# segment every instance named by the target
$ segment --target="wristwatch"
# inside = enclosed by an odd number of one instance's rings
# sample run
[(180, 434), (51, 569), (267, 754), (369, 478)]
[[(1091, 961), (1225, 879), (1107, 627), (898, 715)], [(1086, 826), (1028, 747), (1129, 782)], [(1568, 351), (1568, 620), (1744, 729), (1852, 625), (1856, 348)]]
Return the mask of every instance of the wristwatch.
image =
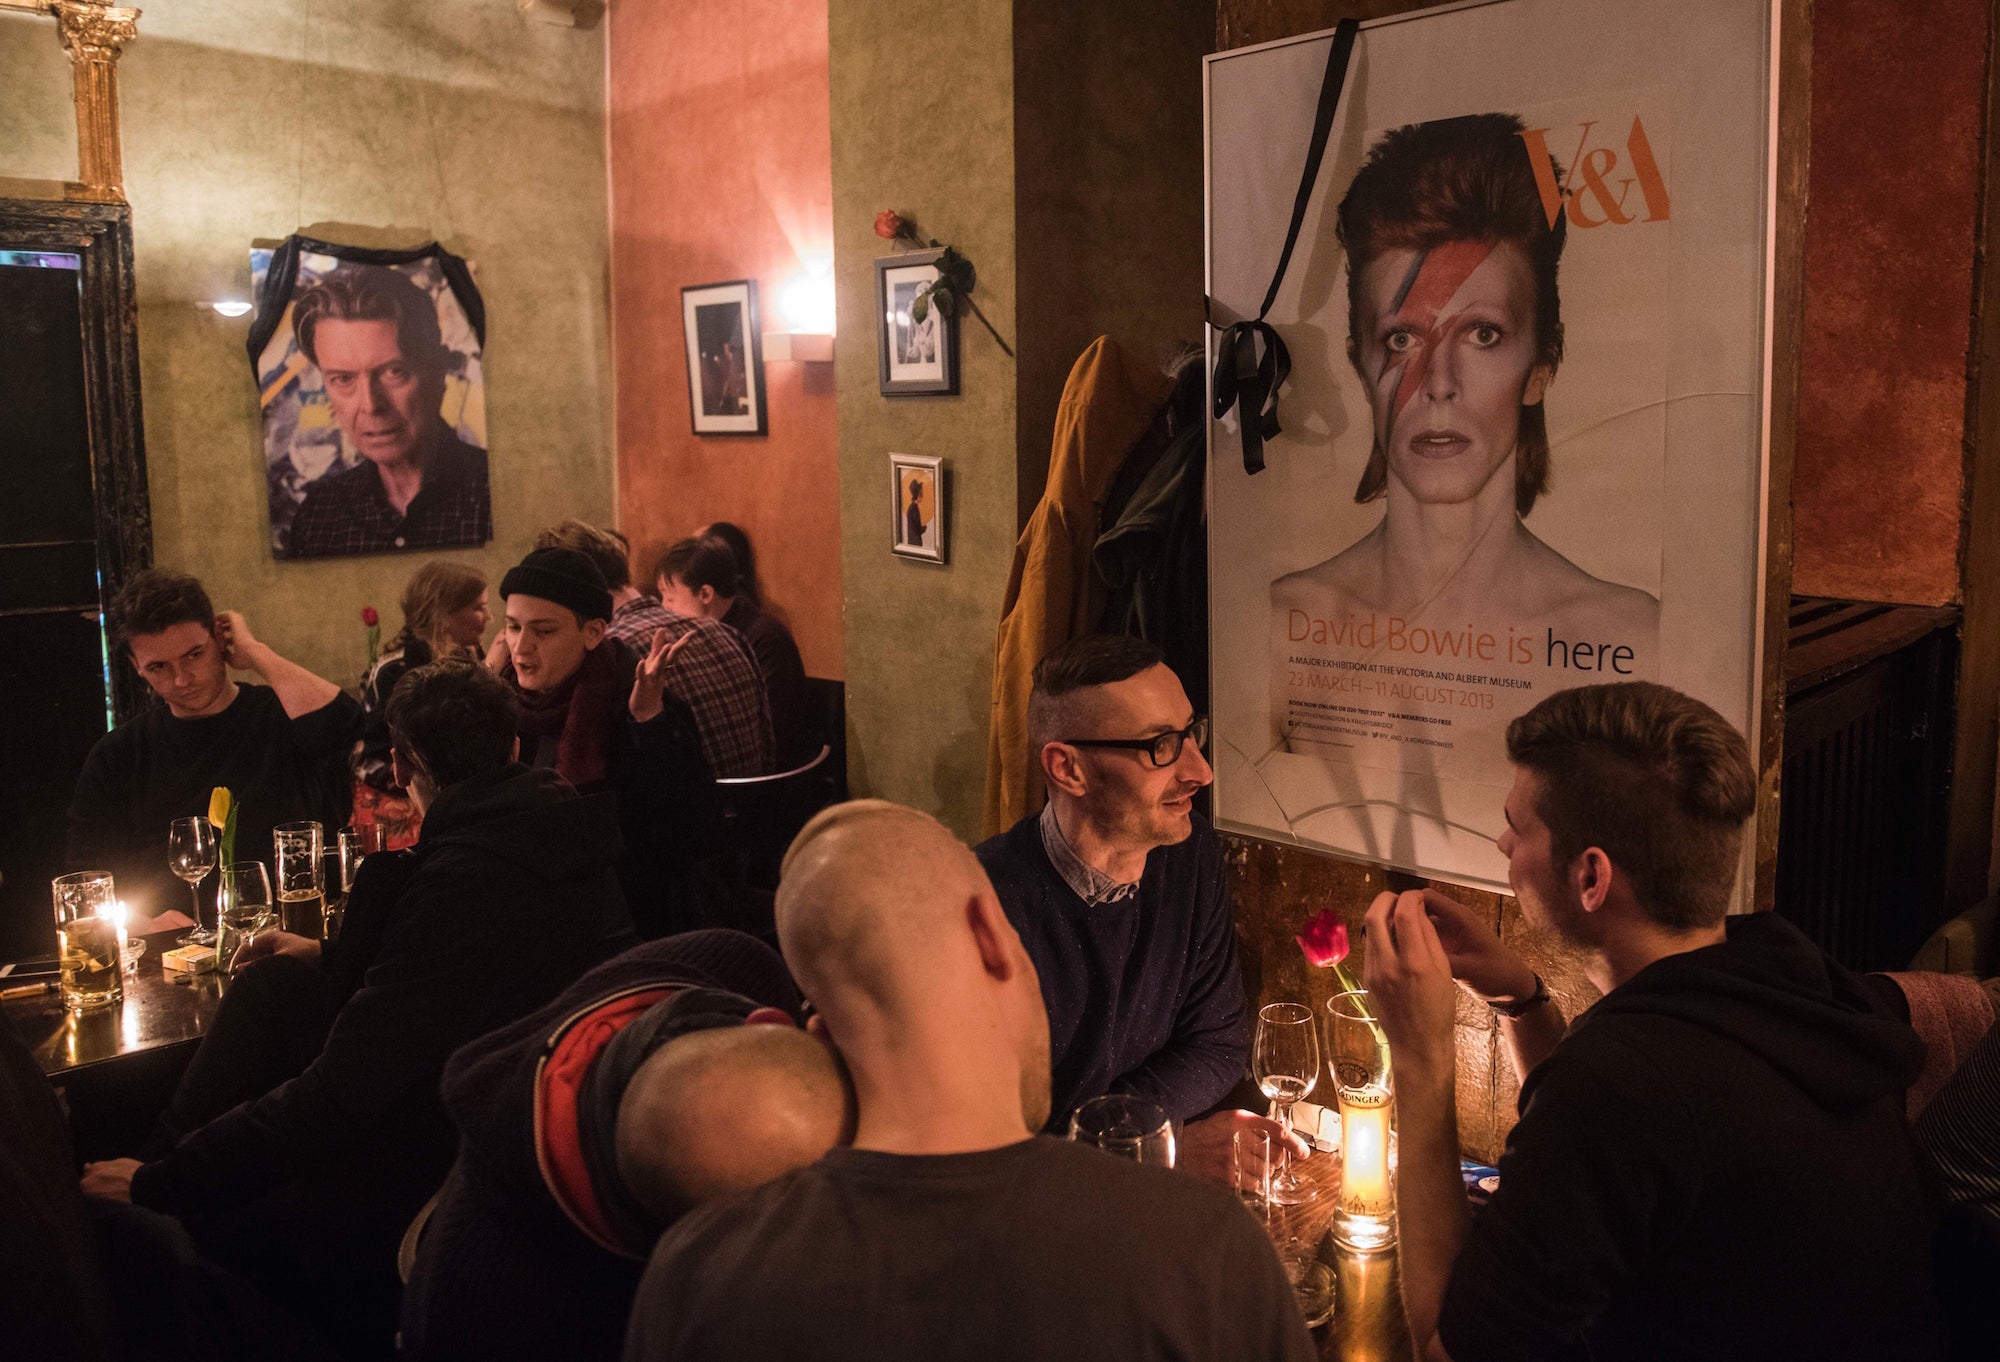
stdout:
[(1534, 977), (1534, 988), (1528, 996), (1509, 1002), (1487, 999), (1487, 1004), (1494, 1013), (1509, 1019), (1517, 1019), (1550, 1000), (1550, 994), (1542, 977), (1537, 972)]

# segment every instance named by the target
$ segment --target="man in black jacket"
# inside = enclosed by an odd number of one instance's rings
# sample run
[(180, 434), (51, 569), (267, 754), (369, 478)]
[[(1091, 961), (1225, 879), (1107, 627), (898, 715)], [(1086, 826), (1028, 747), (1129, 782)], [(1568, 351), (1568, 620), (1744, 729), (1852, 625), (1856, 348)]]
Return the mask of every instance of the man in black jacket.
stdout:
[[(621, 846), (609, 800), (585, 799), (515, 763), (517, 710), (505, 685), (475, 664), (446, 660), (406, 675), (389, 704), (397, 777), (426, 817), (420, 841), (411, 851), (371, 855), (356, 878), (341, 936), (329, 947), (280, 932), (261, 937), (234, 962), (242, 969), (161, 1126), (158, 1157), (88, 1165), (83, 1187), (179, 1216), (207, 1252), (362, 1352), (384, 1352), (390, 1340), (396, 1300), (395, 1249), (405, 1225), (442, 1181), (456, 1142), (437, 1090), (445, 1060), (458, 1045), (539, 1007), (593, 964), (632, 944), (629, 920), (613, 869)], [(311, 1031), (315, 1008), (332, 1023), (302, 1069), (277, 1083), (271, 1045)]]
[[(214, 786), (228, 786), (240, 812), (235, 851), (240, 859), (269, 861), (274, 825), (309, 818), (338, 827), (351, 801), (345, 758), (360, 727), (360, 708), (337, 687), (283, 656), (254, 636), (240, 612), (216, 612), (198, 579), (153, 569), (137, 573), (118, 594), (110, 611), (115, 644), (159, 701), (106, 735), (92, 750), (79, 776), (69, 814), (67, 861), (72, 869), (110, 869), (132, 911), (149, 917), (191, 907), (188, 893), (168, 870), (168, 831), (174, 819), (206, 815)], [(264, 686), (230, 680), (230, 668), (257, 674)]]
[(796, 1028), (802, 1003), (781, 959), (767, 945), (737, 931), (703, 930), (645, 943), (592, 970), (546, 1007), (459, 1050), (445, 1070), (443, 1099), (460, 1133), (459, 1154), (421, 1239), (401, 1311), (401, 1356), (409, 1362), (537, 1362), (558, 1356), (576, 1362), (616, 1362), (644, 1262), (661, 1230), (692, 1205), (741, 1191), (813, 1161), (842, 1138), (853, 1106), (830, 1048)]
[[(1932, 1359), (1941, 1349), (1931, 1278), (1932, 1208), (1902, 1116), (1904, 1090), (1921, 1065), (1922, 1045), (1904, 1023), (1875, 1011), (1868, 990), (1774, 913), (1728, 916), (1757, 783), (1743, 738), (1709, 706), (1656, 684), (1628, 683), (1556, 692), (1509, 726), (1506, 746), (1517, 771), (1499, 844), (1526, 923), (1579, 954), (1603, 998), (1568, 1026), (1539, 978), (1472, 913), (1433, 890), (1380, 894), (1368, 912), (1364, 976), (1394, 1058), (1399, 1143), (1398, 1214), (1403, 1299), (1417, 1355), (1431, 1361), (1562, 1357)], [(1493, 1200), (1473, 1218), (1460, 1180), (1454, 1102), (1454, 979), (1497, 1013), (1523, 1087)]]

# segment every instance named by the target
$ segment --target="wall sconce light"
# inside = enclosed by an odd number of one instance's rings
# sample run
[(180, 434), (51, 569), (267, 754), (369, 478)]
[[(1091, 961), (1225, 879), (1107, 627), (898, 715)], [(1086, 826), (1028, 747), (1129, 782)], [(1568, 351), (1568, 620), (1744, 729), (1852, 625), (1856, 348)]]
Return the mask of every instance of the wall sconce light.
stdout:
[(830, 362), (833, 358), (835, 296), (830, 262), (813, 261), (805, 272), (793, 278), (780, 293), (779, 310), (788, 330), (763, 333), (763, 356), (766, 361)]
[(607, 7), (606, 0), (517, 0), (517, 7), (523, 15), (545, 23), (585, 30), (595, 29)]
[(216, 313), (227, 318), (238, 318), (248, 314), (252, 309), (252, 303), (240, 300), (222, 300), (208, 304)]

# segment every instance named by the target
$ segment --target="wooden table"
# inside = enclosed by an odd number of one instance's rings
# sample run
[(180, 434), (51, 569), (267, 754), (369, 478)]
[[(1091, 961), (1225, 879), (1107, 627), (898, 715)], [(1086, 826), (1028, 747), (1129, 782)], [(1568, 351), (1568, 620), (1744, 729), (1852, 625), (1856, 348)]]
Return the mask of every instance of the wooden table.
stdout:
[(1300, 1180), (1319, 1190), (1317, 1199), (1303, 1206), (1275, 1208), (1273, 1236), (1297, 1237), (1315, 1245), (1319, 1258), (1331, 1268), (1337, 1281), (1334, 1319), (1313, 1333), (1323, 1358), (1343, 1362), (1411, 1362), (1412, 1346), (1401, 1307), (1397, 1256), (1394, 1249), (1364, 1255), (1337, 1245), (1328, 1233), (1336, 1210), (1341, 1164), (1338, 1152), (1317, 1151), (1295, 1165)]
[(123, 980), (123, 1002), (117, 1007), (86, 1014), (67, 1014), (56, 990), (34, 998), (0, 1001), (0, 1008), (34, 1054), (44, 1073), (57, 1082), (129, 1056), (193, 1045), (209, 1028), (227, 981), (219, 971), (190, 976), (163, 970), (161, 954), (179, 944), (186, 929), (136, 938), (147, 943), (147, 950)]

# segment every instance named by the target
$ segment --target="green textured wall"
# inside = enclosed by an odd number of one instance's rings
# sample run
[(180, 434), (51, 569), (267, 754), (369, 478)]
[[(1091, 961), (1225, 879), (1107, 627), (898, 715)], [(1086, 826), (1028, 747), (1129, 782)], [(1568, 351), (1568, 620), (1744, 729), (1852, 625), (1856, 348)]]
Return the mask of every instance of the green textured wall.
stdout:
[(1100, 334), (1110, 334), (1131, 356), (1165, 365), (1183, 344), (1199, 345), (1203, 338), (1203, 264), (1202, 63), (1216, 27), (1213, 0), (1017, 0), (1015, 27), (1016, 132), (1020, 355), (1018, 391), (1019, 497), (1023, 522), (1040, 498), (1046, 480), (1053, 424), (1061, 393), (1076, 357)]
[[(979, 269), (976, 301), (1011, 344), (1015, 335), (1015, 189), (1011, 0), (964, 0), (949, 7), (871, 0), (830, 0), (829, 21), (838, 338), (836, 357), (850, 782), (855, 793), (885, 796), (928, 810), (968, 838), (978, 831), (995, 629), (1016, 535), (1015, 365), (970, 318), (961, 329), (961, 394), (956, 397), (882, 398), (878, 392), (873, 260), (890, 248), (871, 231), (875, 213), (887, 207), (914, 216), (927, 235), (958, 246)], [(889, 452), (944, 456), (948, 472), (949, 563), (943, 567), (891, 556)]]
[[(270, 555), (256, 395), (243, 346), (250, 319), (224, 320), (203, 303), (247, 296), (250, 242), (301, 230), (367, 245), (412, 245), (434, 237), (474, 262), (490, 318), (485, 362), (496, 540), (484, 550), (452, 554), (497, 575), (521, 554), (538, 526), (565, 513), (609, 519), (614, 503), (610, 394), (602, 36), (530, 22), (497, 0), (320, 0), (177, 0), (147, 8), (120, 64), (125, 175), (134, 221), (143, 395), (157, 562), (203, 576), (220, 607), (243, 608), (257, 634), (330, 679), (354, 685), (366, 657), (359, 607), (375, 603), (393, 630), (400, 587), (422, 556), (277, 563)], [(75, 174), (67, 63), (50, 20), (0, 15), (0, 175), (64, 179)]]

